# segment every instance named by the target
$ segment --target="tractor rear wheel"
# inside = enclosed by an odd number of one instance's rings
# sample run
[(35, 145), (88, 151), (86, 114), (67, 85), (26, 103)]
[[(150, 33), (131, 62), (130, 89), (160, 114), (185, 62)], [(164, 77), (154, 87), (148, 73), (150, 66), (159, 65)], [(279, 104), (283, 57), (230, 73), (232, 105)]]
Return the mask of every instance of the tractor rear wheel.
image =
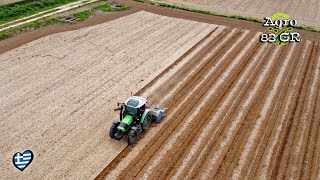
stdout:
[(113, 122), (112, 126), (111, 126), (109, 131), (109, 135), (111, 138), (115, 138), (115, 135), (118, 131), (117, 127), (119, 126), (120, 122)]
[(138, 135), (138, 134), (136, 130), (130, 130), (128, 134), (128, 144), (130, 145), (134, 143), (135, 143), (136, 139), (137, 141)]
[(152, 117), (151, 113), (148, 113), (145, 118), (143, 123), (142, 124), (142, 131), (146, 131), (150, 126), (152, 121)]

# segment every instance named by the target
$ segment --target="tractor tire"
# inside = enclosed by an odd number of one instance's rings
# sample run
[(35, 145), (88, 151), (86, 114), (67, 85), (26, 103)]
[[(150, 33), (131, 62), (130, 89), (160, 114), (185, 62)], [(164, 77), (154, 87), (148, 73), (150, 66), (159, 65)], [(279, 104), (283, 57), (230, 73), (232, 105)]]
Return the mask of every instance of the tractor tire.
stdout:
[(142, 127), (142, 131), (146, 131), (150, 126), (152, 122), (152, 114), (149, 112), (146, 116), (144, 121), (141, 126)]
[(130, 145), (135, 143), (138, 137), (138, 134), (136, 130), (130, 130), (128, 134), (128, 144)]
[(111, 138), (115, 138), (115, 135), (118, 131), (117, 127), (119, 126), (120, 122), (113, 122), (112, 126), (111, 126), (109, 131), (109, 135)]

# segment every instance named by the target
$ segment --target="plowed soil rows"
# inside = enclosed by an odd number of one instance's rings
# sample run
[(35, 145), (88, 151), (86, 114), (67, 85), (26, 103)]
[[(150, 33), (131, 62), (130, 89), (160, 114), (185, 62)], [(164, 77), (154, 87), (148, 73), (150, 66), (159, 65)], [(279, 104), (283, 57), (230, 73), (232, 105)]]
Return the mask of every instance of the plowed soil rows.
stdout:
[(260, 18), (269, 17), (274, 13), (283, 12), (288, 14), (292, 18), (298, 20), (299, 25), (305, 25), (314, 26), (320, 28), (320, 2), (316, 0), (308, 1), (303, 0), (301, 1), (292, 0), (274, 1), (252, 0), (154, 0), (158, 2), (163, 2), (197, 9), (206, 10), (232, 15), (240, 15), (244, 16)]
[[(220, 32), (224, 27), (186, 20), (171, 18), (142, 11), (107, 23), (74, 31), (56, 34), (37, 40), (13, 50), (0, 55), (0, 138), (0, 152), (1, 156), (0, 161), (0, 179), (91, 179), (96, 177), (110, 161), (116, 157), (127, 145), (126, 141), (116, 142), (108, 137), (108, 128), (117, 117), (113, 109), (120, 102), (143, 87), (194, 46), (215, 31)], [(31, 149), (35, 155), (34, 160), (22, 173), (12, 165), (12, 157), (15, 152), (22, 152), (27, 149)]]
[(160, 104), (168, 108), (165, 119), (159, 124), (154, 125), (147, 133), (143, 134), (136, 145), (126, 147), (100, 174), (96, 179), (245, 179), (271, 179), (275, 178), (308, 179), (320, 179), (319, 164), (320, 142), (319, 138), (320, 102), (320, 51), (319, 42), (305, 39), (300, 42), (282, 46), (260, 43), (258, 39), (260, 33), (234, 28), (219, 27), (207, 36), (151, 82), (137, 93), (137, 95), (148, 97), (150, 104)]
[[(215, 25), (167, 17), (142, 11), (107, 23), (74, 31), (52, 35), (35, 41), (0, 55), (0, 147), (1, 159), (0, 174), (3, 179), (107, 179), (282, 179), (320, 179), (320, 49), (318, 41), (305, 38), (299, 43), (280, 46), (258, 42), (261, 32)], [(137, 144), (128, 147), (125, 140), (119, 141), (108, 138), (108, 130), (113, 120), (118, 117), (112, 110), (118, 102), (123, 102), (131, 93), (148, 98), (150, 104), (158, 104), (168, 108), (166, 116), (161, 123), (153, 125), (146, 133), (142, 133)], [(35, 155), (34, 162), (22, 173), (13, 167), (11, 160), (13, 153), (31, 148)]]

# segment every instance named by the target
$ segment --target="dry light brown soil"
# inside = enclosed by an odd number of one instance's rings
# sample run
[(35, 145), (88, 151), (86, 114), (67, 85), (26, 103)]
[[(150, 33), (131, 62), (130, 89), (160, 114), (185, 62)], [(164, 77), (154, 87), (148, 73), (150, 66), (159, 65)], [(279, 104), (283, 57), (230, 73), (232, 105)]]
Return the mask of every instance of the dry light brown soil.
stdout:
[(295, 43), (284, 46), (277, 46), (273, 44), (264, 44), (259, 42), (259, 33), (236, 28), (218, 27), (177, 61), (168, 69), (141, 90), (137, 94), (148, 98), (151, 103), (163, 105), (169, 109), (163, 122), (152, 127), (139, 141), (135, 146), (127, 146), (104, 170), (96, 179), (230, 179), (284, 179), (320, 179), (320, 145), (320, 77), (320, 52), (319, 41), (304, 39), (299, 43)]
[[(303, 35), (302, 42), (279, 46), (259, 42), (260, 32), (241, 28), (241, 22), (232, 27), (198, 22), (162, 16), (142, 11), (119, 19), (95, 26), (45, 37), (4, 53), (0, 55), (0, 107), (1, 163), (0, 174), (6, 179), (175, 179), (276, 179), (320, 179), (320, 41)], [(125, 139), (118, 141), (108, 138), (108, 130), (113, 120), (117, 118), (117, 114), (112, 111), (117, 102), (123, 102), (131, 93), (148, 98), (150, 104), (158, 104), (168, 108), (166, 115), (161, 123), (153, 125), (146, 133), (142, 133), (138, 142), (132, 146), (128, 146)], [(33, 163), (22, 173), (13, 167), (11, 160), (13, 153), (31, 148), (36, 156)], [(197, 20), (204, 16), (190, 15), (183, 18)], [(211, 21), (205, 17), (203, 21)], [(169, 16), (178, 16), (173, 13)]]
[(212, 11), (224, 14), (233, 15), (239, 15), (258, 18), (271, 17), (272, 14), (280, 12), (288, 14), (292, 19), (296, 19), (298, 21), (298, 25), (306, 25), (315, 27), (320, 29), (320, 1), (316, 0), (310, 0), (312, 1), (304, 0), (299, 1), (295, 0), (284, 0), (280, 1), (274, 0), (269, 1), (263, 0), (154, 0), (160, 2), (165, 2), (171, 4), (180, 5), (197, 9), (206, 10)]
[[(108, 133), (109, 126), (119, 117), (113, 110), (118, 102), (122, 102), (133, 93), (138, 91), (213, 30), (217, 26), (204, 23), (161, 16), (143, 11), (106, 23), (74, 31), (51, 35), (32, 42), (0, 55), (0, 105), (0, 142), (1, 166), (0, 170), (1, 178), (8, 179), (91, 179), (96, 177), (102, 170), (127, 144), (123, 142), (117, 142), (109, 138)], [(13, 153), (30, 149), (35, 153), (34, 161), (22, 174), (12, 164)]]

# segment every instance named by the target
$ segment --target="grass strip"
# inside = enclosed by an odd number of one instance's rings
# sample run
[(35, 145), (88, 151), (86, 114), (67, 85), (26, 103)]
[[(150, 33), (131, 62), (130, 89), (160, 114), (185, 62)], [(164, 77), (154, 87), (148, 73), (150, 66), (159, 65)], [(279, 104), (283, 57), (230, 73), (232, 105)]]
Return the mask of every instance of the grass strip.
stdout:
[[(2, 40), (8, 38), (21, 31), (24, 31), (32, 29), (36, 29), (44, 27), (58, 23), (61, 23), (70, 24), (70, 22), (65, 21), (59, 18), (46, 17), (20, 26), (12, 28), (2, 31), (0, 31), (0, 40)], [(126, 10), (130, 8), (130, 7), (126, 5), (122, 5), (113, 9), (112, 5), (119, 5), (118, 3), (114, 2), (107, 2), (109, 3), (105, 4), (92, 8), (94, 9), (84, 11), (77, 13), (71, 15), (79, 21), (82, 21), (92, 16), (96, 11), (96, 10), (100, 10), (106, 12), (113, 12), (117, 11)], [(100, 1), (104, 1), (106, 0), (102, 0)]]
[(320, 29), (315, 28), (310, 26), (296, 26), (293, 28), (301, 29), (309, 31), (316, 32), (320, 33)]
[[(116, 2), (108, 2), (108, 3), (94, 7), (92, 10), (88, 10), (73, 14), (71, 15), (75, 18), (80, 21), (86, 20), (87, 19), (93, 15), (94, 15), (97, 10), (100, 10), (104, 12), (113, 12), (125, 10), (129, 9), (130, 7), (126, 5), (122, 5)], [(115, 6), (118, 5), (120, 5), (116, 7), (112, 7)]]
[[(119, 11), (126, 10), (130, 8), (128, 5), (121, 5), (117, 3), (115, 2), (111, 2), (109, 3), (95, 7), (94, 9), (96, 10), (100, 10), (106, 12), (114, 12)], [(115, 7), (111, 7), (113, 6), (117, 6), (115, 5), (119, 5), (121, 6)]]
[(78, 13), (72, 14), (73, 17), (80, 21), (82, 21), (90, 17), (94, 14), (95, 11), (93, 10), (85, 10), (87, 11), (83, 11)]
[(20, 26), (8, 29), (0, 32), (0, 40), (2, 40), (12, 36), (16, 33), (20, 31), (22, 31), (32, 29), (36, 29), (47, 26), (54, 24), (61, 21), (57, 18), (46, 18), (42, 19), (25, 24)]
[(69, 3), (79, 1), (77, 0), (24, 0), (20, 1), (0, 6), (0, 24), (8, 23), (8, 22), (12, 21), (41, 12), (47, 10)]

